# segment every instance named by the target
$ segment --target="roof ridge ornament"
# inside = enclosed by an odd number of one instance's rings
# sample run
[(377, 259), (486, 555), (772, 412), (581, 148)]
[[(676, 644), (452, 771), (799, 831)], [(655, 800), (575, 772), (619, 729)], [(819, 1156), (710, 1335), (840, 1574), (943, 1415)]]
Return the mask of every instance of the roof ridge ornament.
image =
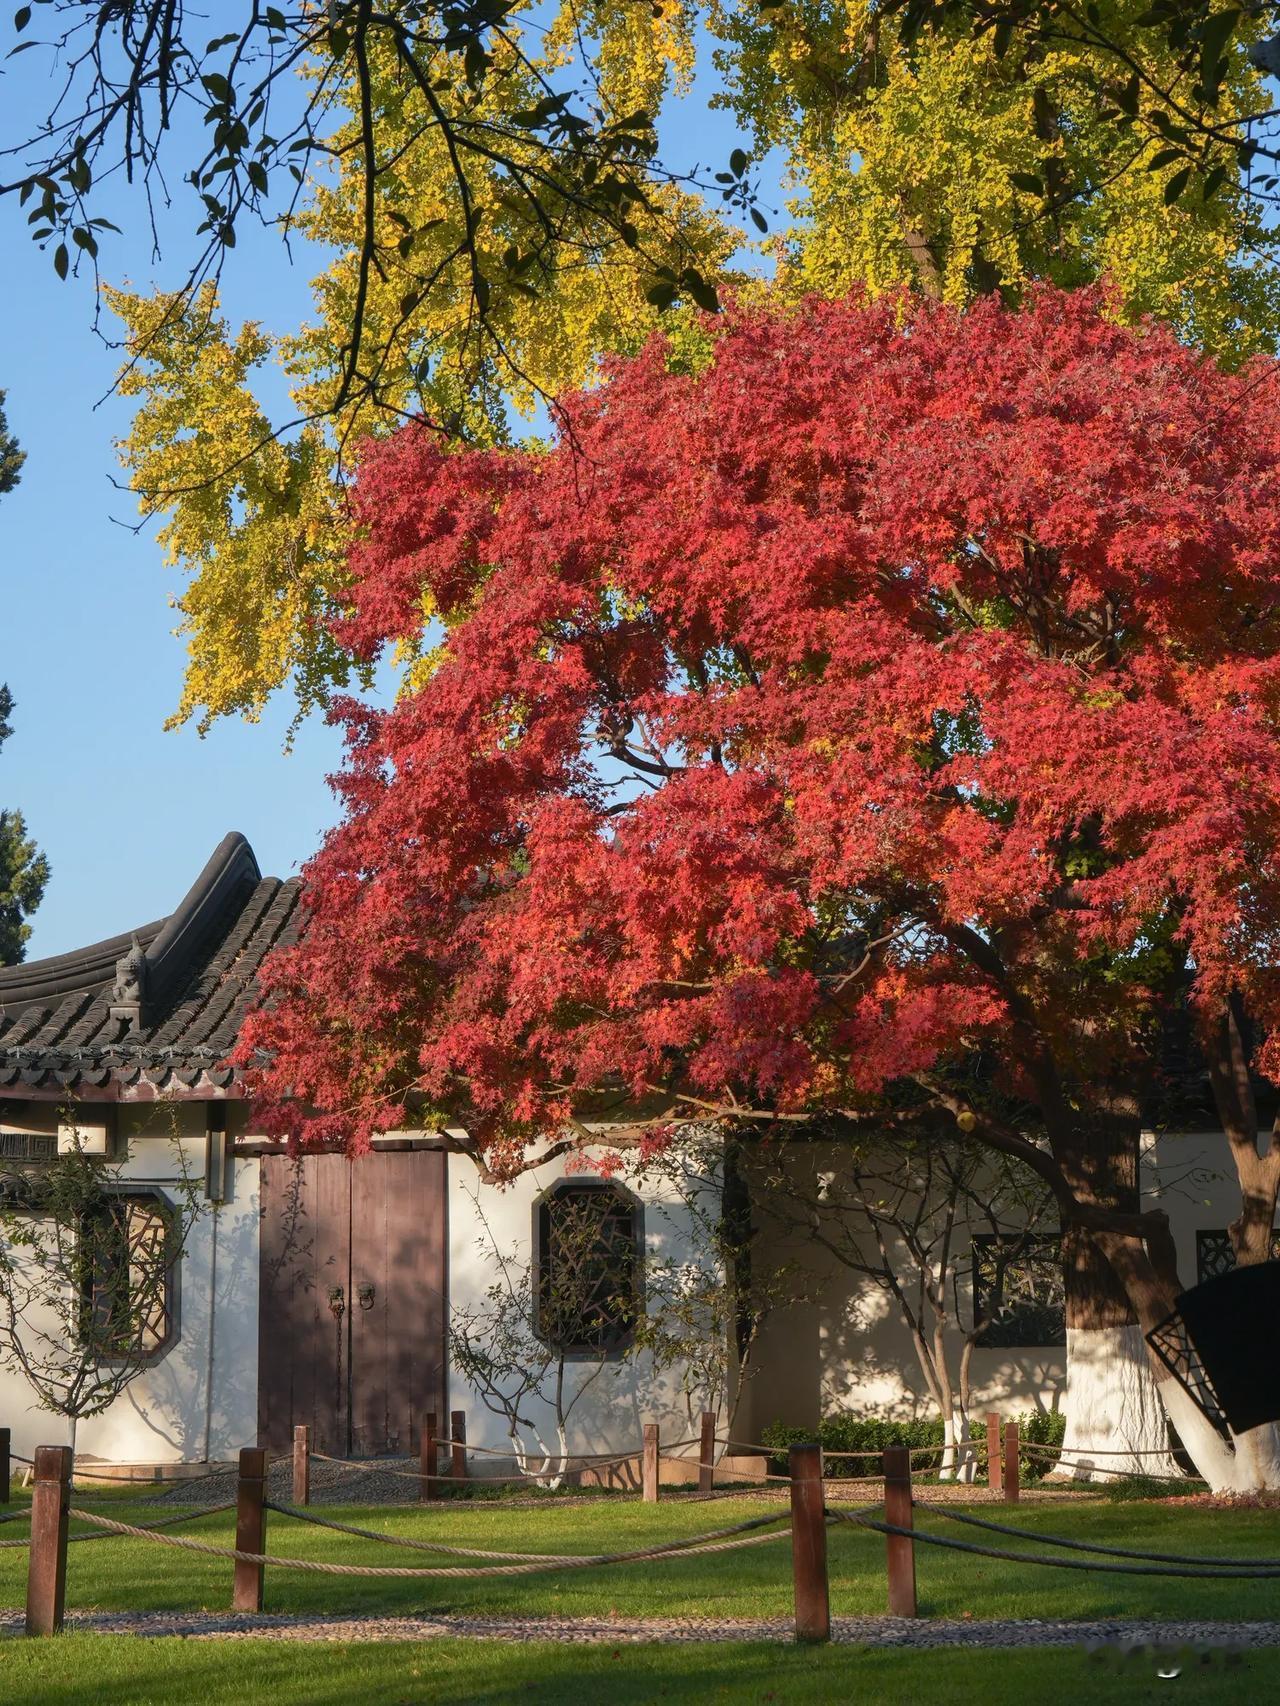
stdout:
[(146, 953), (134, 932), (131, 938), (131, 948), (116, 962), (115, 977), (109, 1000), (109, 1014), (112, 1019), (125, 1021), (131, 1030), (137, 1032), (143, 1028), (143, 1015), (147, 992), (148, 964)]

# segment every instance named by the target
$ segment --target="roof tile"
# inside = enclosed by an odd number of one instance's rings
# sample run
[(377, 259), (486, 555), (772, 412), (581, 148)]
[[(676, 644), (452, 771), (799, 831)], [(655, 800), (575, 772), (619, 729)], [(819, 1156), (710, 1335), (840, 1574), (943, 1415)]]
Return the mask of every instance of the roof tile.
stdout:
[[(111, 1016), (112, 980), (103, 975), (103, 949), (128, 938), (0, 974), (0, 1092), (91, 1088), (110, 1095), (144, 1083), (156, 1090), (192, 1094), (236, 1089), (236, 1073), (224, 1064), (250, 1003), (264, 959), (277, 945), (297, 939), (300, 881), (262, 878), (244, 838), (229, 835), (175, 915), (146, 927), (147, 953), (153, 940), (164, 954), (159, 972), (143, 990), (141, 1024)], [(77, 964), (84, 968), (82, 987), (74, 987)], [(159, 985), (159, 999), (150, 1007), (146, 996)]]

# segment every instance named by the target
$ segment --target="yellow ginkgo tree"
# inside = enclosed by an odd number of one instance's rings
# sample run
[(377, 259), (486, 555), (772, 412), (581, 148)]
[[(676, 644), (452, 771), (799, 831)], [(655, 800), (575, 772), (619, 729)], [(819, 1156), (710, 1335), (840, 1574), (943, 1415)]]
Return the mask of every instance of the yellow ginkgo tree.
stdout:
[[(1178, 54), (1145, 31), (1149, 0), (1112, 0), (1098, 12), (1119, 52), (1102, 51), (1068, 34), (1002, 43), (993, 32), (974, 35), (961, 19), (904, 41), (903, 20), (872, 0), (800, 0), (782, 7), (749, 8), (715, 2), (724, 96), (761, 147), (780, 146), (789, 156), (797, 228), (786, 254), (791, 287), (835, 295), (860, 282), (875, 292), (909, 284), (958, 304), (994, 288), (1016, 296), (1030, 279), (1047, 278), (1067, 286), (1109, 277), (1128, 311), (1169, 319), (1193, 341), (1226, 358), (1274, 346), (1280, 323), (1274, 240), (1254, 185), (1239, 170), (1239, 141), (1271, 104), (1248, 55), (1250, 31), (1242, 28), (1230, 46), (1215, 112), (1223, 139), (1205, 143), (1200, 173), (1188, 166), (1178, 102), (1160, 92), (1179, 88)], [(1129, 68), (1146, 55), (1144, 78)]]
[[(455, 131), (421, 124), (422, 83), (407, 71), (402, 40), (373, 35), (344, 88), (326, 153), (313, 152), (288, 230), (320, 256), (309, 323), (283, 334), (224, 322), (214, 284), (164, 295), (111, 294), (128, 339), (121, 387), (140, 401), (123, 453), (131, 483), (182, 580), (176, 599), (190, 660), (177, 720), (258, 715), (273, 692), (291, 683), (304, 713), (349, 672), (324, 619), (343, 599), (343, 557), (351, 534), (343, 495), (362, 440), (421, 414), (449, 441), (499, 442), (546, 424), (539, 404), (600, 377), (602, 356), (632, 350), (661, 322), (681, 324), (727, 289), (829, 293), (918, 288), (958, 303), (995, 289), (1015, 300), (1031, 279), (1112, 281), (1117, 313), (1158, 315), (1226, 361), (1275, 344), (1280, 323), (1275, 247), (1247, 145), (1266, 95), (1248, 50), (1264, 25), (1239, 19), (1223, 38), (1211, 109), (1200, 90), (1198, 130), (1188, 120), (1184, 57), (1146, 22), (1149, 0), (1110, 0), (1094, 9), (1106, 32), (992, 32), (944, 8), (937, 28), (913, 31), (906, 11), (861, 0), (715, 0), (701, 17), (688, 4), (566, 3), (518, 38), (511, 7), (490, 63), (460, 106), (468, 157), (460, 177)], [(709, 196), (669, 173), (615, 171), (602, 201), (599, 177), (551, 172), (545, 120), (557, 78), (588, 77), (603, 128), (634, 123), (654, 164), (642, 117), (688, 97), (696, 51), (714, 58), (722, 103), (737, 113), (745, 138)], [(792, 190), (790, 229), (766, 235), (752, 278), (733, 273), (751, 200), (752, 163), (781, 149)], [(254, 395), (261, 368), (274, 361), (288, 372), (294, 421), (272, 420)], [(463, 53), (450, 61), (457, 88), (473, 76)]]
[[(637, 348), (678, 294), (715, 307), (710, 278), (722, 278), (739, 235), (697, 196), (671, 182), (629, 202), (625, 221), (603, 220), (543, 186), (538, 199), (515, 195), (503, 161), (470, 167), (470, 202), (461, 200), (448, 141), (439, 131), (421, 132), (405, 108), (406, 83), (393, 56), (374, 54), (379, 171), (368, 177), (354, 114), (332, 139), (337, 172), (317, 179), (290, 226), (293, 234), (336, 256), (313, 281), (314, 317), (298, 330), (276, 337), (257, 325), (229, 326), (211, 281), (193, 293), (106, 293), (125, 330), (127, 359), (118, 384), (140, 403), (122, 453), (144, 512), (161, 516), (160, 543), (186, 582), (177, 602), (190, 658), (177, 721), (239, 713), (255, 719), (274, 690), (292, 681), (303, 713), (348, 673), (322, 619), (340, 600), (348, 527), (344, 495), (361, 440), (421, 414), (459, 442), (501, 441), (534, 420), (539, 404), (596, 376), (601, 354)], [(618, 109), (682, 75), (688, 44), (677, 30), (631, 28), (634, 8), (596, 19), (605, 88)], [(254, 379), (270, 361), (287, 370), (297, 418), (292, 430), (278, 431), (255, 396)], [(491, 100), (495, 124), (514, 99), (512, 83), (531, 76), (514, 53), (504, 75), (484, 83), (472, 110), (479, 125)], [(365, 197), (373, 187), (373, 264), (363, 267)], [(553, 64), (569, 51), (559, 32), (544, 45)], [(529, 141), (530, 169), (537, 168), (543, 146)], [(359, 348), (352, 363), (352, 327), (359, 323)]]

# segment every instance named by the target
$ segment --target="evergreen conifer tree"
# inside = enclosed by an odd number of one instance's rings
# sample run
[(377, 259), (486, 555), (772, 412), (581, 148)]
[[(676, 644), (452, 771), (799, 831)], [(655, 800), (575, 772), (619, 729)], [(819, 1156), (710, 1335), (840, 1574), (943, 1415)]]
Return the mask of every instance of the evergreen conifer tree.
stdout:
[[(23, 959), (31, 928), (26, 920), (40, 903), (49, 875), (48, 861), (28, 836), (22, 812), (0, 809), (0, 964), (16, 964)], [(0, 390), (0, 494), (11, 492), (18, 483), (25, 456), (8, 427), (4, 409), (5, 393)], [(0, 684), (0, 747), (11, 733), (12, 696), (7, 686)]]

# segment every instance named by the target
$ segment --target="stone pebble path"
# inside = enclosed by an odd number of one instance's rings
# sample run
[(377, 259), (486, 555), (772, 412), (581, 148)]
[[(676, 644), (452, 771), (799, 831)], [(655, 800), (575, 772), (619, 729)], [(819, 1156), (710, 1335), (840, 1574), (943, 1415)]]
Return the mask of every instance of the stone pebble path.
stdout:
[[(530, 1618), (441, 1614), (419, 1617), (359, 1618), (210, 1613), (184, 1614), (124, 1614), (72, 1612), (66, 1618), (67, 1632), (201, 1639), (268, 1639), (311, 1642), (406, 1642), (451, 1637), (516, 1643), (549, 1640), (574, 1644), (693, 1644), (720, 1641), (793, 1642), (790, 1619), (648, 1619)], [(1150, 1648), (1162, 1653), (1214, 1649), (1232, 1652), (1280, 1647), (1280, 1622), (1168, 1621), (1115, 1620), (1094, 1622), (926, 1620), (869, 1617), (832, 1619), (832, 1638), (836, 1643), (883, 1648), (1066, 1648), (1131, 1653)], [(0, 1638), (20, 1636), (23, 1621), (17, 1614), (0, 1613)]]

